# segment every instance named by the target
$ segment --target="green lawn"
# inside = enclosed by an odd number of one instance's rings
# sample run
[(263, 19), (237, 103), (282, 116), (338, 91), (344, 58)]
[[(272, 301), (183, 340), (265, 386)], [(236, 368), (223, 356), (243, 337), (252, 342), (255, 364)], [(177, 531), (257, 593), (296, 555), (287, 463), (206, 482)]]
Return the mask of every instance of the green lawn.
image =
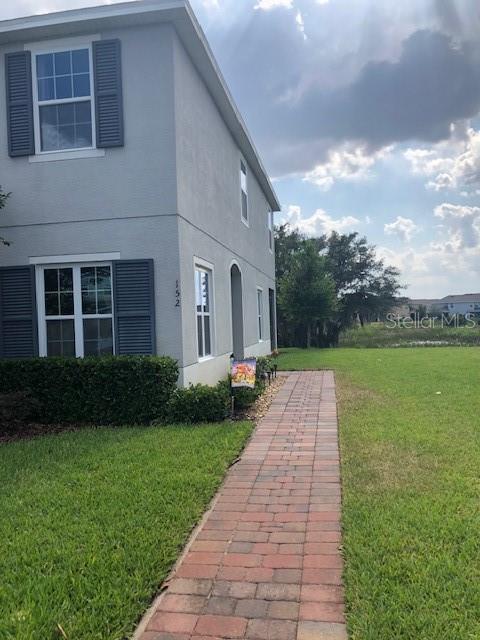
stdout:
[(480, 348), (387, 349), (285, 350), (278, 360), (282, 369), (330, 368), (335, 369), (339, 401), (344, 503), (343, 527), (346, 562), (346, 591), (350, 640), (478, 640), (480, 636)]
[(118, 640), (128, 637), (175, 560), (193, 525), (198, 521), (232, 460), (236, 458), (252, 429), (250, 422), (190, 427), (89, 429), (0, 445), (0, 639), (49, 640), (62, 638), (56, 625), (60, 624), (69, 640)]

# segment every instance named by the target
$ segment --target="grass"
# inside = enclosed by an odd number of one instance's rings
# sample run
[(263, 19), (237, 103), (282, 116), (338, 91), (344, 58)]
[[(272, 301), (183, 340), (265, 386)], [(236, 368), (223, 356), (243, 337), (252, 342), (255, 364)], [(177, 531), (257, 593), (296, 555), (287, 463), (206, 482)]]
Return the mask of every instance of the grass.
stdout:
[(480, 346), (480, 324), (472, 328), (466, 327), (430, 327), (422, 328), (390, 327), (383, 323), (371, 323), (363, 327), (353, 328), (346, 331), (340, 336), (340, 346), (350, 348), (357, 347), (376, 348), (380, 347), (445, 346)]
[(326, 368), (335, 369), (339, 402), (344, 502), (343, 521), (346, 564), (345, 576), (348, 626), (351, 640), (479, 640), (480, 634), (480, 348), (387, 349), (287, 350), (278, 359), (282, 369)]
[(176, 426), (157, 428), (89, 429), (0, 445), (0, 639), (5, 640), (57, 640), (62, 637), (57, 625), (61, 626), (69, 640), (119, 640), (128, 637), (171, 567), (195, 523), (199, 520), (231, 462), (236, 458), (252, 429), (251, 423), (227, 423), (192, 427)]

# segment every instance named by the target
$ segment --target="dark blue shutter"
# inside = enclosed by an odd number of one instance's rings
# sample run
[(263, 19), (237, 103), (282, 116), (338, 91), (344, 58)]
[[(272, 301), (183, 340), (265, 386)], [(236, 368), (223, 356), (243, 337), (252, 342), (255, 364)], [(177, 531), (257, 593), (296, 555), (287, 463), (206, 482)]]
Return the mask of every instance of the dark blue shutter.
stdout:
[(38, 340), (35, 291), (35, 272), (33, 266), (20, 266), (16, 267), (0, 267), (0, 357), (10, 358), (21, 357), (32, 357), (38, 355)]
[(98, 148), (123, 146), (124, 139), (122, 81), (121, 60), (121, 49), (120, 40), (101, 40), (93, 42), (94, 79), (95, 95), (96, 129), (96, 142)]
[(153, 260), (143, 259), (145, 260), (122, 260), (113, 262), (114, 323), (115, 327), (115, 334), (116, 354), (121, 355), (135, 354), (152, 355), (156, 353), (155, 326), (155, 310)]
[(7, 105), (7, 127), (9, 156), (14, 157), (31, 155), (35, 153), (34, 138), (31, 56), (29, 50), (5, 54), (6, 93)]

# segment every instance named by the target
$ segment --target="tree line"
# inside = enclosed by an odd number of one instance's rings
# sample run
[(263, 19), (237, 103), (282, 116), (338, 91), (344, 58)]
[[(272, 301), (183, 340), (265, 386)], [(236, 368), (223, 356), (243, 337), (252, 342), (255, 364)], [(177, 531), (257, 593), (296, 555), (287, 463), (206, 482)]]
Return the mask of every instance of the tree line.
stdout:
[(398, 304), (398, 294), (403, 287), (400, 283), (398, 269), (384, 264), (376, 255), (376, 246), (368, 244), (366, 237), (360, 237), (358, 233), (342, 234), (335, 232), (315, 238), (308, 238), (285, 223), (275, 229), (275, 251), (276, 259), (278, 331), (279, 346), (322, 347), (338, 346), (340, 332), (356, 323), (362, 324), (385, 316), (392, 307)]

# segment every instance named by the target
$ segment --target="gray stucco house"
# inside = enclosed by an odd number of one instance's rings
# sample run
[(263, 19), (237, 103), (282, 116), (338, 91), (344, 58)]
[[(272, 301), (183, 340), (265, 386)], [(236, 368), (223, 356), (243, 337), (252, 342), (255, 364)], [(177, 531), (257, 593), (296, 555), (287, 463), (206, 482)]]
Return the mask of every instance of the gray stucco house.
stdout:
[(168, 354), (179, 360), (182, 383), (212, 383), (225, 376), (232, 351), (237, 357), (267, 354), (275, 347), (275, 274), (273, 236), (273, 214), (280, 206), (254, 146), (187, 0), (145, 0), (0, 22), (0, 107), (0, 185), (13, 193), (0, 217), (0, 235), (6, 236), (12, 245), (0, 249), (0, 357), (25, 357), (37, 355)]

